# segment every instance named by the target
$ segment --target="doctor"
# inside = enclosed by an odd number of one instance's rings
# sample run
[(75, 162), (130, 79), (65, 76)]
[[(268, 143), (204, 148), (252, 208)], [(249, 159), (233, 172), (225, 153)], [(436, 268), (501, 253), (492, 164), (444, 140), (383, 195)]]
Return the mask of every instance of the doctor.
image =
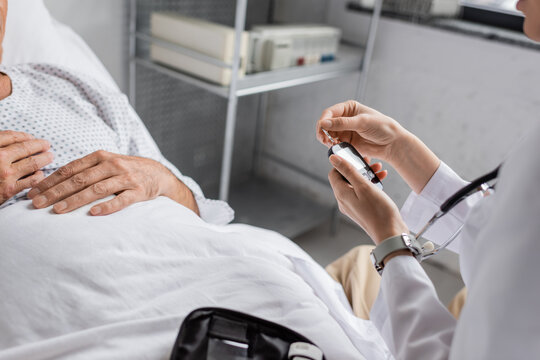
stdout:
[[(540, 190), (540, 127), (531, 130), (527, 138), (517, 146), (502, 165), (494, 194), (486, 197), (477, 194), (466, 199), (432, 226), (425, 237), (439, 244), (445, 242), (465, 224), (451, 248), (460, 253), (462, 277), (468, 289), (467, 300), (457, 321), (438, 299), (432, 283), (414, 256), (415, 249), (407, 247), (387, 250), (385, 246), (406, 234), (417, 233), (436, 212), (444, 201), (467, 184), (418, 139), (389, 117), (353, 101), (332, 106), (325, 111), (317, 125), (317, 137), (324, 145), (331, 146), (331, 141), (323, 134), (323, 128), (342, 141), (349, 142), (363, 154), (385, 160), (398, 171), (413, 191), (400, 212), (388, 196), (363, 178), (346, 162), (334, 155), (329, 159), (334, 167), (328, 176), (341, 210), (363, 228), (377, 245), (382, 275), (379, 293), (371, 309), (370, 317), (380, 331), (396, 359), (538, 359), (540, 355)], [(525, 14), (524, 32), (533, 40), (540, 41), (540, 0), (519, 0), (517, 8)], [(353, 185), (344, 181), (341, 174)]]

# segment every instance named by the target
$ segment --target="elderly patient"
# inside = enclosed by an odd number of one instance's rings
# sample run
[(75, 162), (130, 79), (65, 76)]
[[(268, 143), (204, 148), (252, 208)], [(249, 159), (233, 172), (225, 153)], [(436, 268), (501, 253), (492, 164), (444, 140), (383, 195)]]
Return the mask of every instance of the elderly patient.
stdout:
[[(0, 80), (0, 110), (2, 114), (0, 122), (0, 204), (2, 208), (29, 197), (37, 209), (53, 205), (56, 213), (63, 214), (100, 199), (116, 194), (115, 198), (90, 208), (91, 215), (108, 215), (121, 210), (133, 203), (165, 196), (187, 207), (196, 213), (204, 215), (205, 207), (201, 191), (193, 181), (181, 175), (178, 170), (163, 157), (142, 123), (123, 95), (114, 91), (84, 75), (45, 65), (27, 65), (14, 68), (3, 68)], [(3, 0), (1, 5), (3, 18), (5, 22), (7, 1)], [(229, 222), (231, 213), (227, 218), (217, 221)]]
[[(171, 350), (180, 325), (187, 314), (197, 308), (211, 306), (230, 308), (265, 318), (293, 328), (319, 345), (329, 359), (388, 358), (388, 352), (369, 321), (356, 323), (352, 313), (338, 307), (344, 296), (321, 267), (292, 242), (276, 233), (240, 224), (228, 225), (234, 214), (225, 202), (205, 199), (197, 184), (183, 175), (164, 158), (125, 96), (79, 71), (43, 64), (27, 64), (0, 68), (0, 359), (165, 359)], [(0, 36), (2, 40), (8, 1), (0, 0)]]

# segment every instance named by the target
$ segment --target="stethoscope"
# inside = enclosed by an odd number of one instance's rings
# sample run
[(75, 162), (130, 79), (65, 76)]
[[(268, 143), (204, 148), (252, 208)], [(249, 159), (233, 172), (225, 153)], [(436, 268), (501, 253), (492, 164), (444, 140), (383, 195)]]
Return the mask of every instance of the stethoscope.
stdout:
[[(486, 196), (490, 194), (495, 188), (494, 180), (496, 180), (499, 174), (500, 166), (494, 170), (476, 179), (458, 191), (450, 197), (440, 206), (439, 210), (417, 234), (415, 235), (418, 240), (434, 223), (449, 212), (466, 198), (479, 192)], [(440, 245), (436, 247), (433, 242), (429, 241), (423, 244), (422, 251), (422, 260), (434, 256), (451, 244), (461, 232), (464, 226), (462, 224), (457, 231), (447, 240)]]

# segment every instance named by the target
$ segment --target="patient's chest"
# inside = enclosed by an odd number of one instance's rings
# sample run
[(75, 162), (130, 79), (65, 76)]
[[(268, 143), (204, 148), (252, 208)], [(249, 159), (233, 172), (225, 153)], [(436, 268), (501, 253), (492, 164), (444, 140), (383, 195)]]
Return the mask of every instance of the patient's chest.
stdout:
[[(124, 96), (88, 79), (83, 76), (48, 65), (25, 65), (0, 69), (9, 75), (12, 81), (13, 91), (11, 96), (0, 102), (0, 130), (11, 130), (29, 133), (36, 137), (48, 140), (51, 144), (51, 150), (55, 156), (54, 162), (44, 168), (45, 175), (49, 175), (63, 165), (99, 150), (127, 154), (129, 150), (130, 128), (130, 108)], [(23, 193), (2, 207), (7, 206), (26, 195)]]
[(129, 134), (122, 118), (126, 111), (122, 99), (123, 95), (119, 93), (115, 94), (97, 84), (93, 84), (83, 77), (46, 65), (26, 65), (17, 67), (1, 69), (10, 76), (13, 86), (13, 94), (0, 103), (0, 129), (22, 131), (47, 140), (51, 143), (55, 158), (54, 163), (45, 169), (54, 169), (99, 149), (115, 152), (122, 152), (127, 144), (121, 137)]

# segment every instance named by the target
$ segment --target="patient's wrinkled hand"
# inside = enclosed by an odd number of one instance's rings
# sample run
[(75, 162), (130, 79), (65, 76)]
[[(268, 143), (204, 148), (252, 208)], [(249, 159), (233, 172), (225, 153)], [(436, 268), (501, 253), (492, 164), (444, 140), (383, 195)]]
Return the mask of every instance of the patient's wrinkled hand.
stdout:
[(49, 152), (50, 144), (45, 140), (36, 139), (31, 135), (26, 133), (13, 131), (0, 131), (0, 204), (2, 204), (15, 195), (24, 190), (32, 187), (44, 178), (44, 173), (39, 170), (53, 161), (53, 154)]
[(36, 208), (43, 208), (54, 205), (53, 209), (57, 214), (67, 213), (88, 204), (115, 194), (116, 198), (92, 207), (90, 213), (95, 216), (100, 215), (108, 215), (119, 211), (134, 203), (153, 199), (159, 196), (166, 196), (198, 213), (196, 202), (191, 191), (170, 172), (167, 168), (157, 161), (145, 158), (115, 154), (104, 151), (97, 151), (83, 158), (74, 161), (61, 168), (53, 174), (38, 184), (28, 195)]

